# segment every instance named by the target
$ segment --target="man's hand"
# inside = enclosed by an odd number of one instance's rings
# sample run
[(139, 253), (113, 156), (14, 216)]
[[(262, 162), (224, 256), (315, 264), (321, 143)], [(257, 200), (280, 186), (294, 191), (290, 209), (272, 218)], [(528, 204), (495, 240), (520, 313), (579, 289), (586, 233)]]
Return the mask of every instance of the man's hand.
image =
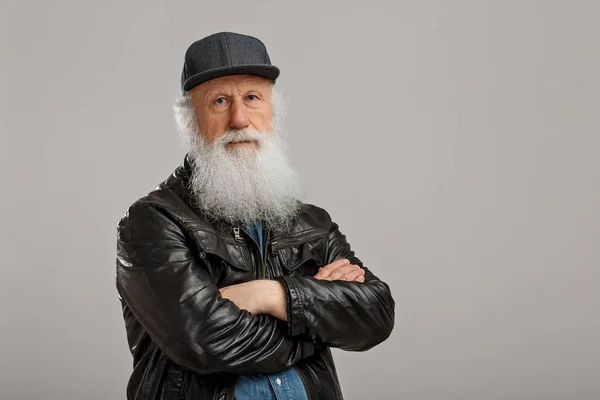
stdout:
[(351, 264), (348, 259), (339, 259), (319, 269), (318, 273), (313, 277), (320, 280), (342, 280), (352, 282), (364, 282), (364, 277), (365, 271), (357, 265)]
[(241, 309), (248, 310), (252, 315), (263, 314), (268, 314), (287, 322), (286, 301), (286, 293), (282, 283), (274, 280), (254, 280), (238, 284), (224, 287), (220, 289), (221, 296), (235, 303)]

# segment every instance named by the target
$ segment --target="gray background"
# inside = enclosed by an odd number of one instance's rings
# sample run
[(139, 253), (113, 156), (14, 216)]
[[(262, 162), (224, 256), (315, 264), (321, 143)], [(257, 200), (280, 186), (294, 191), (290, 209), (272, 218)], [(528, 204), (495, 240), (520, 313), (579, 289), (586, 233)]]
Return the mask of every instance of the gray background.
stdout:
[(5, 399), (121, 399), (132, 367), (114, 284), (115, 225), (130, 203), (167, 177), (184, 157), (171, 115), (171, 103), (178, 90), (183, 53), (191, 41), (222, 29), (256, 35), (266, 43), (274, 63), (283, 70), (279, 83), (290, 103), (287, 125), (293, 159), (305, 183), (309, 201), (328, 209), (365, 263), (391, 285), (397, 304), (396, 328), (390, 339), (367, 353), (334, 352), (346, 399), (600, 399), (599, 145), (600, 111), (599, 2), (591, 1), (270, 1), (2, 1), (0, 11), (1, 250), (0, 309), (0, 398)]

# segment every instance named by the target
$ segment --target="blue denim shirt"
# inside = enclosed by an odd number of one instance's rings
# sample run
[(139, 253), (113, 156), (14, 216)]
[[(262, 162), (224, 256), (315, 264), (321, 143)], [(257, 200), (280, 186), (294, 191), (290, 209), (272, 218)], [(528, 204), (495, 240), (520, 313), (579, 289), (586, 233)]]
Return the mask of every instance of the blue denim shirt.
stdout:
[(241, 375), (238, 378), (235, 389), (235, 400), (308, 400), (307, 392), (300, 377), (295, 369), (291, 368), (279, 373), (273, 374), (263, 374)]
[[(273, 374), (263, 374), (239, 375), (235, 389), (235, 400), (308, 400), (308, 396), (303, 383), (298, 373), (294, 368), (290, 368), (281, 372)], [(258, 243), (262, 254), (263, 250), (262, 225), (259, 221), (255, 226), (246, 225), (248, 231)]]

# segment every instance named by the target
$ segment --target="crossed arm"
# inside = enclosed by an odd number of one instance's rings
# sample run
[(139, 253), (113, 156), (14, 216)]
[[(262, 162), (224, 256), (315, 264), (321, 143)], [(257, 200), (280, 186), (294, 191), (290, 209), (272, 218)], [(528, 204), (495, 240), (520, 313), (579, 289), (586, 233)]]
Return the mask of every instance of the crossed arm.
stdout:
[[(394, 303), (387, 285), (380, 281), (356, 258), (334, 223), (329, 238), (328, 265), (313, 277), (284, 277), (277, 281), (256, 281), (239, 287), (217, 288), (202, 261), (191, 249), (182, 231), (163, 209), (144, 203), (136, 203), (118, 225), (117, 287), (120, 297), (153, 340), (170, 359), (200, 374), (220, 372), (240, 373), (251, 372), (277, 372), (293, 366), (315, 353), (315, 346), (325, 345), (351, 350), (366, 350), (388, 337), (393, 326)], [(354, 277), (354, 281), (333, 280), (344, 276)], [(251, 294), (257, 291), (263, 294), (253, 299)]]
[[(284, 285), (281, 281), (273, 280), (255, 280), (225, 287), (220, 289), (221, 296), (235, 303), (240, 309), (244, 309), (254, 315), (263, 314), (267, 314), (284, 321), (288, 321), (287, 316), (287, 303), (286, 290)], [(340, 259), (331, 263), (320, 269), (314, 277), (319, 280), (326, 280), (330, 281), (339, 280), (350, 282), (364, 282), (365, 271), (357, 265), (351, 264), (348, 259)]]

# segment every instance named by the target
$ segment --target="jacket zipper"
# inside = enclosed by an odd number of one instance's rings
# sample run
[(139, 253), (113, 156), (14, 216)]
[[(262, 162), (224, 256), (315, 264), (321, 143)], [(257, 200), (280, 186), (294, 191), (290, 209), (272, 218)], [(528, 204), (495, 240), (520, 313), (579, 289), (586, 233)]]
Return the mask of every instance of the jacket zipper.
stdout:
[(240, 234), (240, 228), (236, 226), (234, 226), (233, 229), (234, 235), (234, 239), (238, 242), (243, 242), (243, 239), (241, 235)]
[(276, 265), (271, 267), (273, 267), (274, 274), (277, 278), (278, 277), (282, 275), (282, 269), (281, 264), (278, 253), (277, 252), (277, 247), (279, 243), (278, 241), (274, 241), (271, 243), (271, 247), (272, 259)]
[[(304, 235), (297, 238), (290, 237), (271, 241), (271, 252), (276, 263), (280, 271), (281, 269), (280, 260), (277, 251), (277, 246), (288, 246), (297, 242), (300, 243), (304, 241), (313, 239), (321, 236), (325, 237), (328, 232), (321, 230), (316, 230), (308, 235)], [(236, 226), (233, 229), (234, 237), (237, 242), (243, 242), (243, 239), (239, 231), (244, 231), (252, 240), (260, 250), (259, 245), (250, 233)], [(299, 368), (294, 367), (300, 378), (305, 388), (309, 400), (312, 400), (312, 396), (303, 372)], [(261, 268), (258, 270), (262, 270), (264, 278), (268, 280), (268, 266), (265, 262), (263, 254), (260, 254)], [(227, 400), (234, 400), (235, 390), (235, 384), (226, 390), (228, 390), (226, 397)], [(268, 229), (264, 243), (268, 243), (268, 240), (270, 231)], [(278, 271), (273, 271), (273, 275), (279, 276)]]
[[(260, 246), (250, 233), (239, 227), (235, 226), (233, 227), (234, 239), (238, 242), (243, 242), (243, 239), (240, 233), (242, 231), (254, 242), (259, 250), (260, 254), (259, 261), (260, 259), (260, 268), (253, 269), (256, 273), (255, 279), (261, 279), (261, 270), (263, 273), (263, 277), (268, 280), (268, 270), (264, 261), (263, 252), (260, 252)], [(235, 394), (235, 382), (231, 387), (227, 388), (226, 400), (234, 400)], [(267, 230), (266, 239), (262, 242), (267, 243), (270, 231)]]
[(308, 387), (306, 379), (303, 372), (299, 369), (300, 368), (295, 367), (294, 368), (298, 374), (304, 386), (307, 393), (307, 396), (309, 400), (312, 400), (312, 396)]
[[(290, 237), (278, 239), (271, 242), (271, 252), (273, 256), (272, 258), (275, 262), (278, 267), (278, 275), (282, 273), (280, 256), (279, 255), (277, 249), (281, 247), (292, 245), (296, 243), (301, 243), (305, 241), (327, 236), (328, 232), (323, 230), (318, 229), (308, 234), (306, 234), (296, 238)], [(303, 384), (307, 394), (308, 399), (311, 400), (313, 399), (306, 377), (303, 372), (298, 367), (294, 367), (294, 369), (298, 374)]]
[(271, 279), (273, 276), (275, 272), (273, 271), (269, 272), (268, 264), (265, 259), (266, 252), (266, 248), (269, 238), (270, 234), (270, 230), (267, 230), (263, 242), (264, 250), (261, 254), (261, 262), (263, 266), (264, 270), (264, 275), (266, 279)]
[[(260, 246), (258, 242), (254, 238), (251, 234), (244, 229), (237, 226), (233, 226), (234, 239), (238, 242), (243, 242), (243, 238), (240, 233), (243, 231), (256, 245), (259, 252), (259, 267), (254, 269), (255, 274), (255, 279), (270, 279), (269, 276), (268, 266), (265, 262), (263, 252), (260, 251)], [(265, 246), (269, 238), (269, 232), (271, 231), (267, 230), (263, 242)]]
[[(225, 395), (226, 400), (234, 400), (235, 394), (235, 383), (234, 385), (226, 389), (226, 397)], [(215, 391), (215, 395), (214, 400), (218, 399), (218, 396), (219, 390)]]

